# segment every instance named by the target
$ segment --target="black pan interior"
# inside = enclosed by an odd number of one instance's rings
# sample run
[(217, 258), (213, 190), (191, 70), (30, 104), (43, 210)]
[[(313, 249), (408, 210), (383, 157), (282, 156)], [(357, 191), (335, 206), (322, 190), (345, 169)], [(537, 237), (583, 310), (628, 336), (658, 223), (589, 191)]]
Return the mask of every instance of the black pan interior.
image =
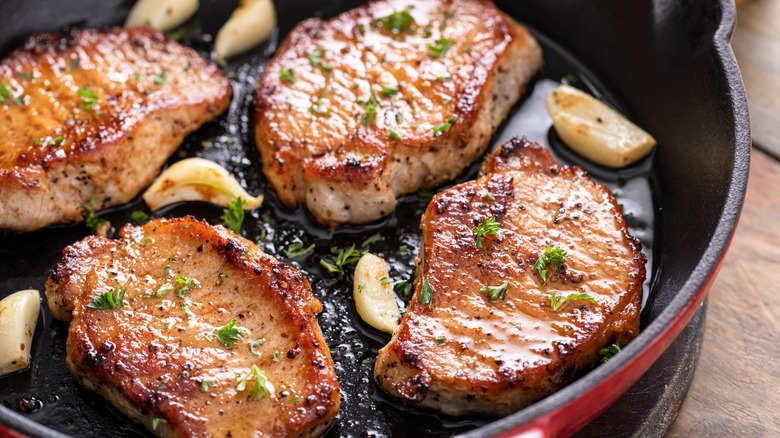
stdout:
[[(703, 24), (700, 43), (689, 50), (663, 50), (664, 44), (677, 46), (654, 35), (672, 33), (673, 23), (658, 27), (649, 2), (596, 1), (584, 6), (575, 1), (545, 2), (499, 2), (503, 9), (535, 28), (545, 51), (545, 67), (536, 80), (563, 78), (600, 95), (636, 120), (659, 139), (660, 146), (656, 156), (623, 172), (610, 172), (582, 160), (561, 146), (552, 132), (547, 140), (562, 161), (583, 165), (597, 177), (617, 188), (632, 180), (649, 180), (655, 199), (645, 198), (641, 201), (651, 212), (649, 223), (635, 220), (630, 225), (654, 238), (655, 248), (644, 248), (665, 256), (653, 265), (654, 284), (643, 312), (643, 328), (652, 323), (688, 278), (714, 232), (726, 196), (735, 157), (727, 132), (690, 128), (733, 124), (732, 115), (723, 109), (729, 95), (709, 92), (710, 88), (727, 86), (716, 74), (694, 80), (691, 76), (713, 68), (716, 60), (706, 56), (710, 29)], [(452, 419), (409, 409), (380, 394), (370, 380), (375, 353), (389, 338), (361, 323), (351, 302), (351, 277), (329, 277), (317, 265), (320, 257), (330, 257), (330, 247), (343, 248), (378, 233), (383, 237), (365, 248), (388, 258), (394, 283), (410, 279), (419, 242), (419, 214), (425, 206), (424, 196), (405, 196), (393, 216), (370, 226), (341, 228), (334, 232), (314, 224), (303, 210), (289, 211), (281, 207), (271, 192), (264, 205), (245, 220), (243, 235), (307, 273), (325, 309), (319, 320), (333, 354), (344, 397), (339, 418), (327, 436), (451, 436), (488, 423), (484, 418)], [(146, 435), (98, 397), (74, 384), (63, 359), (67, 325), (52, 320), (46, 305), (35, 335), (34, 365), (25, 372), (0, 379), (0, 399), (2, 405), (56, 431), (79, 436)], [(199, 156), (217, 161), (233, 172), (252, 194), (265, 189), (251, 130), (251, 94), (264, 65), (280, 41), (298, 21), (314, 15), (328, 17), (362, 3), (358, 1), (276, 2), (280, 24), (277, 36), (250, 54), (233, 59), (227, 70), (236, 93), (229, 113), (190, 136), (169, 163), (187, 156)], [(27, 235), (5, 235), (0, 242), (0, 296), (29, 286), (43, 290), (45, 278), (65, 246), (89, 234), (84, 225), (55, 226)], [(0, 52), (8, 52), (34, 31), (56, 31), (67, 25), (99, 26), (122, 23), (132, 2), (82, 0), (70, 2), (67, 8), (45, 0), (13, 1), (14, 19), (0, 30)], [(195, 18), (186, 23), (187, 32), (182, 41), (208, 56), (213, 36), (236, 2), (206, 0)], [(153, 215), (169, 217), (190, 214), (217, 224), (222, 210), (207, 204), (174, 205)], [(127, 205), (99, 214), (118, 226), (128, 222), (131, 211), (146, 210), (140, 198)], [(318, 244), (314, 255), (289, 261), (283, 254), (288, 244), (299, 241)], [(473, 179), (477, 168), (473, 165), (460, 179)], [(698, 111), (689, 111), (692, 103), (702, 106)], [(49, 434), (39, 430), (27, 429), (28, 433)], [(0, 409), (0, 419), (10, 414)]]

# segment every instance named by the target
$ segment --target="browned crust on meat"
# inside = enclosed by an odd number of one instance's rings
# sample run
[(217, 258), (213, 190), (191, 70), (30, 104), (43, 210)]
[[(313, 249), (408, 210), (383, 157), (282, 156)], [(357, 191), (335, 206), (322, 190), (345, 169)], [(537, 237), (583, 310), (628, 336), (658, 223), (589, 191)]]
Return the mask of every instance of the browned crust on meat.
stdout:
[[(103, 396), (133, 420), (152, 430), (153, 418), (166, 419), (154, 432), (160, 436), (243, 436), (258, 434), (265, 436), (317, 436), (325, 431), (338, 411), (340, 396), (332, 360), (314, 314), (322, 312), (322, 304), (313, 296), (308, 280), (298, 271), (261, 252), (254, 244), (222, 228), (190, 218), (153, 220), (142, 227), (124, 226), (118, 241), (92, 236), (65, 248), (47, 283), (46, 294), (50, 309), (59, 320), (71, 320), (67, 346), (67, 364), (79, 383)], [(201, 285), (177, 297), (172, 290), (161, 297), (155, 297), (156, 283), (152, 288), (142, 280), (159, 275), (166, 260), (173, 272), (198, 278)], [(247, 371), (252, 363), (261, 367), (277, 390), (272, 396), (253, 400), (249, 392), (236, 394), (236, 377)], [(125, 307), (115, 310), (88, 309), (91, 299), (116, 284), (123, 284), (126, 289)], [(229, 349), (207, 336), (234, 317), (246, 334), (240, 343)], [(267, 342), (256, 348), (258, 355), (250, 354), (248, 342), (262, 336)], [(216, 384), (204, 391), (201, 386), (207, 377), (215, 378)], [(162, 321), (172, 321), (173, 327), (161, 327)], [(195, 316), (183, 318), (186, 312)]]
[[(66, 33), (33, 35), (18, 49), (0, 63), (0, 81), (12, 89), (24, 105), (8, 100), (0, 104), (0, 127), (6, 133), (0, 145), (0, 228), (28, 232), (55, 223), (80, 220), (85, 205), (94, 197), (92, 208), (97, 209), (129, 201), (158, 174), (162, 165), (187, 135), (226, 109), (231, 96), (230, 84), (216, 66), (204, 60), (193, 50), (180, 45), (154, 29), (143, 27), (130, 29), (114, 28), (103, 30), (75, 29)], [(83, 87), (96, 95), (97, 103), (85, 105), (78, 90)]]
[[(422, 220), (422, 248), (415, 291), (402, 324), (389, 344), (380, 351), (373, 374), (379, 387), (408, 404), (435, 409), (451, 415), (478, 414), (497, 416), (509, 414), (556, 390), (599, 362), (598, 350), (614, 342), (624, 346), (639, 333), (639, 315), (646, 260), (637, 241), (629, 235), (627, 224), (613, 195), (578, 167), (558, 165), (548, 152), (537, 144), (515, 138), (488, 156), (481, 170), (489, 174), (435, 195)], [(545, 287), (532, 266), (547, 244), (568, 250), (566, 265), (552, 273)], [(503, 226), (497, 237), (485, 236), (484, 249), (476, 248), (472, 227), (485, 217), (494, 216)], [(556, 313), (550, 309), (549, 291), (557, 291), (559, 296), (586, 291), (598, 302), (572, 301)], [(510, 281), (506, 300), (489, 302), (479, 290), (484, 285), (498, 285), (504, 280)], [(423, 275), (435, 289), (430, 306), (419, 302)], [(442, 346), (433, 338), (446, 334)], [(550, 184), (546, 192), (536, 191), (543, 184)], [(494, 199), (482, 198), (486, 189)], [(540, 215), (547, 205), (552, 211)]]
[[(264, 173), (284, 204), (292, 209), (299, 203), (306, 203), (318, 221), (328, 224), (370, 222), (393, 211), (396, 196), (439, 184), (455, 177), (485, 150), (493, 133), (522, 92), (525, 83), (541, 64), (540, 50), (529, 32), (486, 0), (408, 2), (414, 12), (430, 20), (434, 35), (423, 39), (421, 23), (413, 33), (390, 36), (380, 27), (376, 34), (390, 39), (376, 44), (370, 42), (369, 29), (374, 19), (404, 7), (403, 3), (372, 2), (328, 20), (312, 19), (300, 23), (290, 34), (266, 68), (256, 90), (256, 141), (261, 154)], [(453, 44), (444, 57), (433, 58), (426, 47), (438, 38), (440, 27), (442, 35), (450, 35)], [(334, 68), (330, 74), (310, 65), (307, 56), (319, 47), (327, 48), (323, 59)], [(360, 122), (371, 92), (381, 100), (372, 123), (365, 125)], [(331, 114), (327, 117), (310, 113), (309, 104), (317, 99), (329, 99)], [(334, 193), (340, 209), (362, 208), (364, 212), (342, 214), (321, 206)], [(381, 95), (380, 85), (397, 81), (400, 92), (392, 97)], [(458, 120), (449, 131), (433, 134), (450, 116)], [(440, 65), (442, 72), (451, 71), (451, 79), (440, 80), (429, 73)], [(292, 69), (297, 79), (295, 84), (280, 78), (280, 70)], [(389, 137), (389, 128), (401, 133), (401, 140)], [(365, 199), (381, 205), (367, 207)], [(316, 186), (328, 186), (318, 194)], [(512, 87), (503, 84), (516, 80)], [(425, 110), (413, 109), (424, 104)]]

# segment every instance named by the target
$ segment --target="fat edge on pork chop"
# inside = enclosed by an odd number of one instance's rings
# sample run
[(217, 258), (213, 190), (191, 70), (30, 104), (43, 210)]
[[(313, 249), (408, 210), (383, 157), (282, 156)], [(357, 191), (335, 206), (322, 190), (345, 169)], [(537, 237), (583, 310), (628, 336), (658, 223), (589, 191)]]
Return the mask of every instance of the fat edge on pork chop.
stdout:
[(541, 49), (529, 32), (486, 0), (374, 1), (326, 21), (314, 18), (300, 23), (290, 34), (266, 68), (256, 90), (255, 135), (265, 175), (283, 204), (291, 208), (303, 202), (318, 221), (333, 226), (344, 223), (368, 223), (393, 212), (398, 196), (453, 179), (486, 150), (491, 137), (525, 89), (525, 85), (542, 64)]
[(253, 243), (223, 228), (190, 218), (153, 220), (140, 227), (128, 225), (121, 229), (119, 241), (91, 235), (65, 249), (46, 285), (47, 305), (58, 320), (70, 322), (67, 343), (67, 363), (77, 382), (100, 395), (133, 420), (160, 436), (270, 436), (281, 437), (318, 436), (326, 430), (340, 407), (339, 385), (327, 345), (322, 336), (315, 314), (323, 310), (304, 275), (259, 250)]
[(591, 179), (581, 168), (558, 165), (547, 150), (536, 144), (516, 137), (488, 156), (481, 169), (484, 176), (436, 194), (422, 219), (422, 246), (414, 293), (408, 310), (390, 343), (380, 350), (374, 372), (375, 383), (386, 392), (411, 405), (433, 409), (451, 415), (478, 414), (492, 416), (505, 416), (560, 388), (599, 362), (599, 350), (617, 342), (622, 347), (639, 333), (639, 315), (646, 260), (638, 242), (630, 236), (619, 205), (607, 188)]
[(85, 208), (96, 209), (128, 202), (158, 174), (162, 165), (187, 135), (226, 109), (231, 96), (231, 85), (215, 65), (202, 59), (197, 53), (149, 27), (136, 28), (74, 29), (64, 33), (33, 35), (0, 63), (0, 175), (0, 230), (31, 231), (56, 223), (81, 220)]

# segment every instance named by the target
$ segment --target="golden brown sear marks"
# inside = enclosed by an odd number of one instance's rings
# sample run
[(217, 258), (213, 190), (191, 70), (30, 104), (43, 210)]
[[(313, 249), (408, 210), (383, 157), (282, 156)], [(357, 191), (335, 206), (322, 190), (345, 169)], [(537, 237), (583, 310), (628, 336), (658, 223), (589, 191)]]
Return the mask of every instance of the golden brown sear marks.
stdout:
[(266, 69), (256, 91), (256, 139), (267, 178), (284, 204), (291, 208), (304, 202), (317, 220), (330, 225), (371, 222), (394, 211), (397, 196), (452, 179), (485, 151), (490, 139), (541, 64), (541, 50), (529, 32), (486, 0), (386, 0), (372, 2), (326, 21), (311, 19), (297, 25)]
[[(325, 431), (338, 411), (340, 401), (339, 387), (329, 352), (314, 315), (322, 311), (322, 305), (313, 295), (308, 281), (301, 273), (259, 250), (253, 243), (222, 228), (189, 218), (153, 220), (141, 227), (124, 226), (117, 241), (92, 235), (64, 249), (62, 258), (47, 281), (46, 298), (55, 318), (70, 322), (66, 362), (79, 383), (102, 396), (132, 419), (161, 436), (317, 436)], [(122, 306), (115, 309), (97, 297), (112, 290), (115, 304), (120, 291), (124, 291)]]
[(3, 133), (0, 145), (0, 229), (30, 231), (55, 223), (80, 220), (86, 204), (96, 209), (129, 201), (158, 174), (162, 165), (187, 135), (226, 109), (232, 93), (229, 83), (216, 66), (202, 59), (198, 54), (150, 28), (112, 28), (107, 30), (75, 29), (65, 33), (33, 35), (0, 63), (0, 129)]
[[(478, 414), (497, 416), (509, 414), (556, 390), (599, 361), (599, 350), (613, 343), (626, 344), (639, 333), (639, 314), (646, 259), (630, 234), (618, 203), (607, 188), (589, 178), (581, 168), (558, 165), (543, 147), (516, 137), (488, 156), (481, 170), (486, 175), (435, 195), (422, 220), (422, 251), (414, 295), (400, 328), (386, 347), (380, 350), (374, 373), (377, 384), (385, 391), (407, 403), (453, 415)], [(563, 265), (547, 264), (547, 282), (534, 266), (548, 247), (567, 251)], [(480, 227), (495, 221), (494, 233), (482, 233), (481, 248), (477, 243)], [(573, 294), (584, 294), (589, 297), (560, 301)]]

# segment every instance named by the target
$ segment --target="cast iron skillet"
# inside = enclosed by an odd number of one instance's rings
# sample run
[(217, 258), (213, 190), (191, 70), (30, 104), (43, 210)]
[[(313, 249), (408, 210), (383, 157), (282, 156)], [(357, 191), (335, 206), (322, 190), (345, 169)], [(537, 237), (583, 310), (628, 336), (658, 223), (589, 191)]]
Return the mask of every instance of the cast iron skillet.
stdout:
[[(340, 416), (328, 436), (372, 434), (445, 436), (460, 433), (470, 436), (555, 436), (571, 434), (608, 407), (644, 373), (676, 337), (702, 303), (734, 231), (746, 188), (750, 141), (746, 100), (737, 67), (728, 43), (735, 21), (735, 10), (730, 0), (679, 2), (675, 0), (638, 1), (606, 0), (527, 0), (523, 2), (499, 1), (499, 6), (534, 29), (545, 49), (546, 69), (539, 76), (551, 78), (572, 77), (578, 86), (599, 93), (658, 138), (659, 148), (649, 160), (624, 172), (608, 172), (565, 151), (551, 133), (549, 142), (560, 159), (582, 165), (599, 178), (618, 187), (628, 179), (649, 179), (653, 190), (654, 237), (650, 291), (642, 311), (642, 333), (617, 356), (555, 394), (511, 416), (491, 422), (478, 418), (450, 419), (401, 407), (375, 390), (368, 381), (377, 349), (388, 339), (359, 323), (347, 297), (351, 279), (328, 278), (317, 266), (317, 259), (329, 256), (328, 247), (350, 245), (378, 232), (383, 239), (368, 247), (390, 259), (393, 281), (410, 279), (421, 203), (415, 196), (406, 196), (393, 216), (370, 226), (329, 231), (315, 225), (302, 210), (292, 212), (281, 208), (271, 193), (264, 207), (247, 219), (243, 235), (262, 243), (267, 252), (280, 255), (288, 242), (301, 241), (318, 244), (315, 255), (290, 262), (308, 273), (326, 309), (320, 319), (346, 393)], [(59, 432), (81, 436), (136, 435), (145, 434), (97, 397), (74, 384), (63, 361), (66, 325), (53, 321), (45, 305), (35, 336), (34, 364), (25, 372), (0, 379), (0, 435), (16, 431), (33, 436), (62, 436)], [(229, 114), (192, 135), (170, 162), (195, 154), (227, 165), (254, 194), (264, 189), (251, 130), (251, 91), (266, 59), (296, 22), (315, 14), (332, 16), (361, 2), (284, 0), (276, 2), (280, 19), (279, 34), (250, 55), (238, 58), (228, 68), (236, 94)], [(132, 2), (119, 0), (80, 0), (63, 3), (43, 0), (4, 1), (4, 16), (0, 21), (0, 54), (14, 49), (29, 33), (56, 31), (71, 25), (94, 27), (122, 23)], [(7, 235), (0, 240), (0, 297), (27, 286), (43, 289), (45, 278), (63, 247), (89, 234), (84, 225), (55, 226), (27, 235)], [(227, 18), (235, 2), (203, 0), (199, 15), (188, 23), (184, 42), (205, 53), (212, 47), (209, 38)], [(169, 208), (154, 216), (192, 214), (218, 224), (220, 210), (211, 206), (186, 204)], [(129, 204), (100, 214), (119, 226), (129, 221), (129, 213), (144, 206), (138, 198)], [(472, 178), (474, 165), (462, 178)], [(20, 415), (20, 402), (28, 413)], [(633, 229), (643, 228), (634, 220)]]

